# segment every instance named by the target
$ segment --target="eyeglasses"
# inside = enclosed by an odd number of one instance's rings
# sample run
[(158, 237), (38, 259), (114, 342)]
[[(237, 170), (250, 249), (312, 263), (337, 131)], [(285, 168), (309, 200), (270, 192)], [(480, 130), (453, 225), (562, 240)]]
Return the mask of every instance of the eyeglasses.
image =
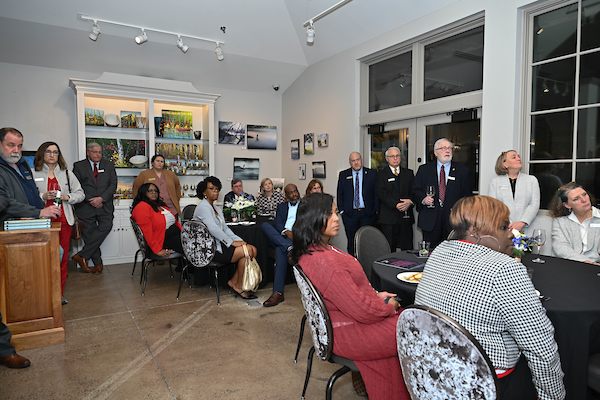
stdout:
[(46, 150), (44, 153), (44, 154), (49, 155), (59, 155), (60, 153), (61, 152), (57, 151)]
[(400, 155), (398, 154), (396, 155), (390, 155), (385, 157), (390, 158), (394, 158), (394, 159), (396, 158), (400, 158)]
[(159, 191), (155, 189), (150, 189), (146, 192), (149, 193), (159, 193)]
[(448, 146), (444, 146), (446, 147), (440, 147), (434, 150), (441, 150), (448, 151), (452, 150), (452, 147)]

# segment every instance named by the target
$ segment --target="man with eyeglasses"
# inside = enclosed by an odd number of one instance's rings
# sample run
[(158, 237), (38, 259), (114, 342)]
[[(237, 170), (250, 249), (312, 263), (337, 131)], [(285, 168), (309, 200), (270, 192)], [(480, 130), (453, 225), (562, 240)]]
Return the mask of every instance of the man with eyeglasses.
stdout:
[(8, 199), (9, 205), (5, 212), (0, 215), (0, 222), (10, 218), (32, 218), (57, 217), (61, 215), (61, 208), (56, 206), (45, 207), (34, 181), (31, 169), (26, 160), (22, 158), (23, 135), (16, 128), (5, 127), (0, 130), (0, 195), (4, 196)]
[[(419, 167), (415, 180), (412, 195), (413, 202), (418, 205), (419, 216), (417, 226), (423, 231), (423, 241), (430, 242), (432, 250), (447, 237), (451, 230), (449, 219), (450, 212), (455, 203), (462, 197), (472, 196), (470, 170), (465, 165), (452, 161), (453, 151), (453, 144), (444, 137), (436, 141), (434, 145), (434, 154), (436, 159)], [(434, 196), (428, 195), (428, 187), (433, 187)]]
[(292, 232), (292, 228), (295, 222), (300, 196), (297, 186), (293, 184), (287, 184), (284, 190), (287, 201), (278, 205), (275, 219), (272, 225), (266, 222), (261, 225), (261, 230), (275, 249), (276, 257), (276, 266), (274, 280), (273, 292), (269, 299), (262, 304), (266, 307), (272, 307), (284, 301), (284, 288), (288, 264), (288, 254), (292, 247), (292, 243), (293, 237)]
[[(102, 157), (102, 148), (97, 142), (90, 142), (87, 146), (87, 158), (73, 164), (73, 172), (78, 179), (85, 193), (85, 200), (75, 205), (77, 215), (83, 223), (82, 236), (85, 246), (76, 254), (72, 258), (84, 272), (91, 272), (97, 275), (102, 273), (103, 263), (101, 256), (100, 246), (112, 229), (114, 208), (113, 197), (117, 187), (117, 176), (113, 163)], [(93, 270), (88, 264), (89, 259), (95, 264)]]
[(411, 169), (401, 167), (401, 155), (399, 147), (390, 147), (385, 151), (385, 156), (388, 166), (377, 172), (376, 189), (377, 196), (381, 204), (380, 208), (379, 217), (382, 232), (387, 239), (392, 252), (396, 251), (399, 241), (401, 250), (409, 250), (413, 249), (413, 227), (414, 222), (413, 205), (411, 199), (411, 194), (413, 186), (414, 174)]

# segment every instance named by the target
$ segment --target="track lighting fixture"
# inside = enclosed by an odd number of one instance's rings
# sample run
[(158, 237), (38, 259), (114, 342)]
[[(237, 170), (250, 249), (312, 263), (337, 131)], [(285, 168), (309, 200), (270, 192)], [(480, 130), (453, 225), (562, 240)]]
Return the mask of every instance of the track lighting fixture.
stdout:
[(176, 43), (178, 48), (184, 53), (186, 53), (189, 49), (189, 47), (183, 43), (183, 41), (180, 36), (181, 35), (178, 35), (178, 39)]
[(93, 20), (93, 24), (92, 29), (89, 35), (89, 37), (91, 40), (96, 41), (101, 31), (98, 25), (96, 20)]
[(307, 31), (307, 43), (310, 43), (308, 44), (314, 43), (315, 32), (314, 27), (312, 19), (310, 22), (309, 20), (309, 25)]
[(145, 43), (148, 39), (144, 29), (141, 29), (142, 34), (135, 37), (135, 41), (138, 45), (141, 44)]
[(224, 57), (222, 50), (218, 42), (216, 42), (215, 54), (216, 54), (218, 61), (223, 61)]
[(314, 23), (318, 20), (333, 12), (353, 0), (342, 0), (327, 9), (316, 15), (312, 18), (307, 21), (302, 25), (307, 28), (307, 44), (311, 46), (314, 42), (315, 32)]

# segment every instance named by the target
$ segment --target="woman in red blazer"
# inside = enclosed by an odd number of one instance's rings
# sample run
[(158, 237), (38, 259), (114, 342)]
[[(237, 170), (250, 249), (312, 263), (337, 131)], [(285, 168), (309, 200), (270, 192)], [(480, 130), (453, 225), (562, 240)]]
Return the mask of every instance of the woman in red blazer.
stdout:
[(173, 213), (160, 198), (160, 192), (157, 186), (152, 183), (146, 183), (141, 185), (135, 198), (132, 205), (132, 216), (142, 230), (148, 246), (154, 254), (168, 258), (173, 251), (183, 254), (183, 250), (181, 242), (181, 225)]

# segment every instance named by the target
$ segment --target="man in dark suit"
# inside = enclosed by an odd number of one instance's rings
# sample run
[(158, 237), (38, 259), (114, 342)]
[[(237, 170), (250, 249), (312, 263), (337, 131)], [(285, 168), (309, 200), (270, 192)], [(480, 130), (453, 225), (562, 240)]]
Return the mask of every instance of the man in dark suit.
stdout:
[(243, 182), (239, 179), (236, 178), (231, 181), (231, 186), (232, 190), (225, 195), (224, 199), (224, 203), (234, 203), (240, 196), (244, 199), (251, 200), (255, 200), (253, 195), (250, 194), (243, 191)]
[(297, 186), (293, 184), (288, 184), (285, 188), (285, 194), (287, 201), (278, 205), (275, 219), (272, 225), (266, 222), (261, 225), (261, 229), (271, 244), (275, 248), (276, 256), (276, 265), (273, 292), (269, 299), (262, 304), (266, 307), (275, 306), (284, 300), (283, 294), (288, 264), (288, 254), (292, 247), (292, 228), (295, 221), (300, 195)]
[(399, 238), (400, 240), (400, 249), (407, 250), (413, 249), (413, 234), (412, 227), (414, 220), (411, 197), (411, 193), (413, 187), (414, 175), (412, 170), (400, 166), (401, 158), (400, 149), (397, 147), (389, 147), (385, 153), (386, 161), (389, 164), (377, 173), (376, 188), (377, 196), (381, 204), (380, 208), (379, 217), (383, 232), (389, 243), (392, 252), (396, 251)]
[(374, 226), (379, 208), (379, 200), (375, 194), (376, 171), (362, 166), (362, 156), (357, 152), (352, 152), (349, 157), (350, 168), (344, 170), (339, 173), (337, 188), (337, 204), (344, 223), (348, 244), (348, 253), (355, 256), (354, 241), (354, 237), (356, 232), (360, 227), (368, 225)]
[[(468, 167), (452, 161), (453, 144), (444, 137), (436, 141), (434, 145), (434, 153), (437, 159), (419, 167), (415, 180), (412, 196), (414, 202), (419, 205), (418, 227), (422, 230), (424, 240), (431, 243), (432, 250), (447, 237), (451, 230), (449, 219), (451, 209), (460, 198), (472, 195), (470, 171)], [(428, 186), (433, 186), (435, 193), (433, 197), (427, 195)]]
[[(87, 145), (87, 158), (74, 163), (73, 172), (78, 179), (85, 193), (85, 200), (75, 205), (77, 216), (83, 222), (82, 237), (84, 241), (84, 248), (71, 258), (78, 263), (82, 271), (100, 274), (103, 268), (100, 246), (112, 229), (114, 208), (113, 198), (117, 185), (117, 176), (113, 163), (102, 158), (102, 148), (98, 143), (92, 142)], [(94, 270), (87, 265), (90, 258), (94, 264)]]

